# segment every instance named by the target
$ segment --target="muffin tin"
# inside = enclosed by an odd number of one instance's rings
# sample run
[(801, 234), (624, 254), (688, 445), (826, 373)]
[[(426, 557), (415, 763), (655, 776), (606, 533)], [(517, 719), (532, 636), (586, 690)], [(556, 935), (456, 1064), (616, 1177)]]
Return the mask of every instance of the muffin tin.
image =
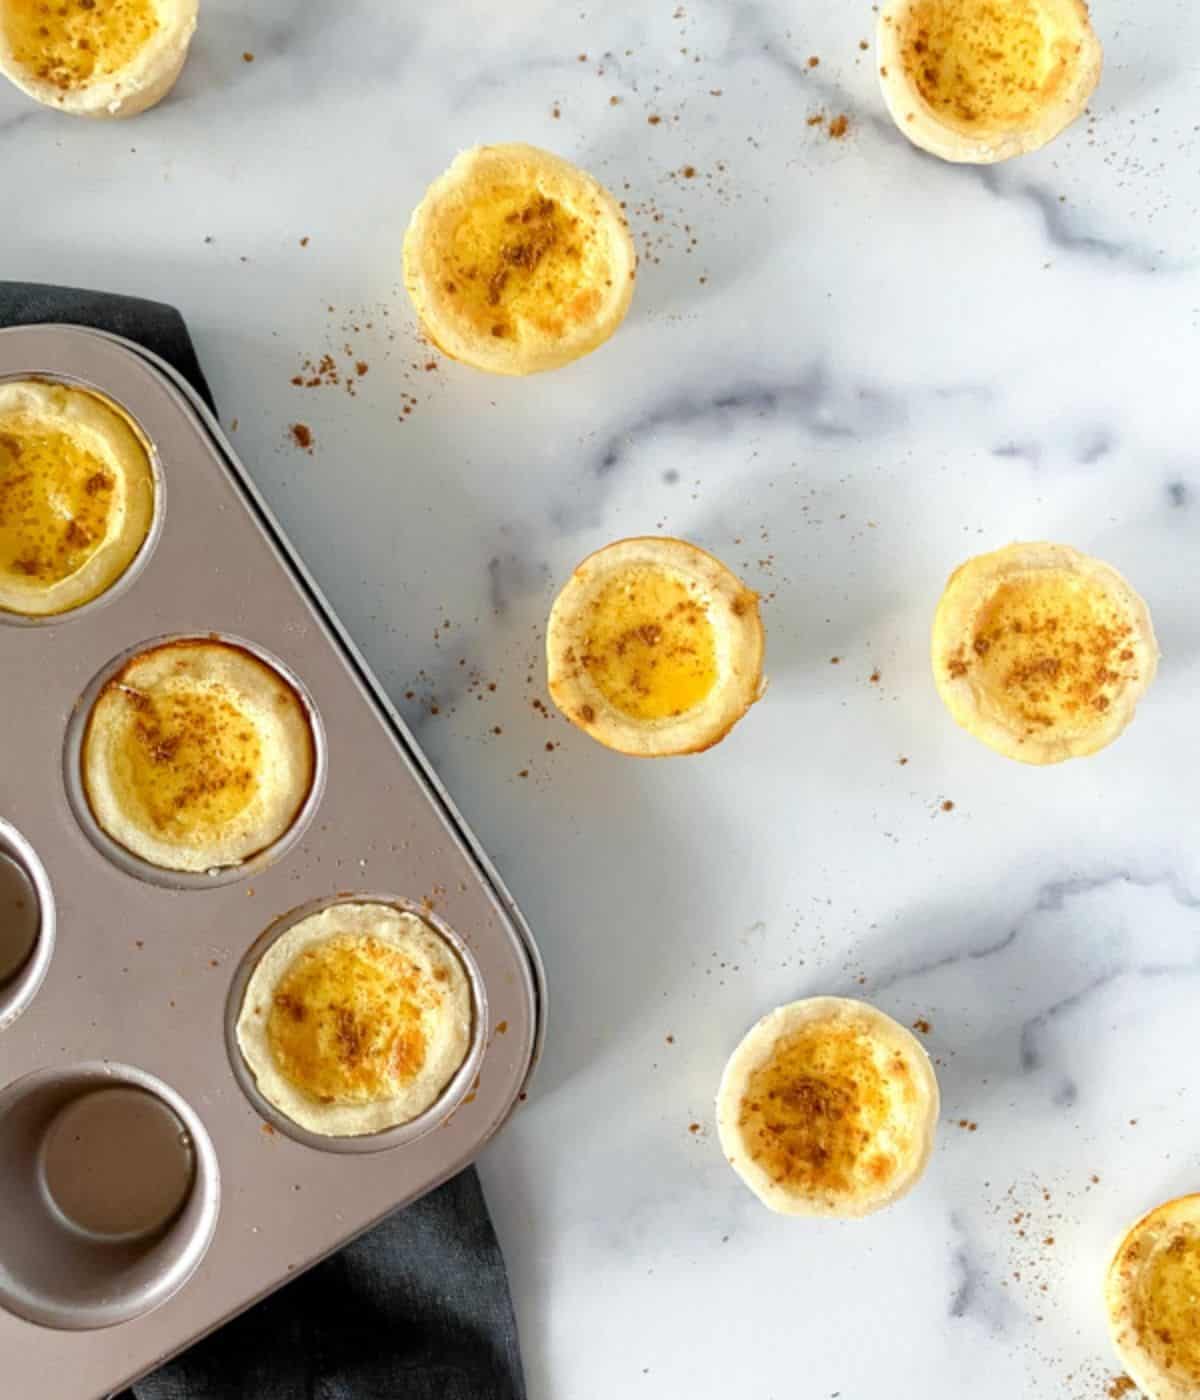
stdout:
[[(128, 341), (79, 327), (37, 326), (0, 330), (0, 378), (45, 377), (95, 390), (120, 407), (152, 445), (159, 482), (158, 517), (144, 550), (123, 580), (84, 609), (31, 624), (0, 614), (0, 719), (8, 746), (0, 776), (0, 912), (14, 944), (34, 944), (0, 985), (0, 1345), (7, 1393), (47, 1400), (87, 1400), (111, 1394), (467, 1164), (512, 1112), (540, 1051), (545, 990), (538, 953), (520, 913), (388, 701), (324, 602), (197, 394), (167, 365)], [(78, 787), (78, 737), (90, 697), (123, 656), (166, 637), (224, 637), (250, 648), (298, 685), (316, 720), (319, 774), (302, 820), (274, 847), (237, 869), (181, 878), (138, 862), (98, 832)], [(388, 901), (423, 913), (462, 956), (475, 1000), (475, 1037), (465, 1065), (432, 1109), (411, 1124), (366, 1138), (324, 1139), (294, 1127), (259, 1097), (231, 1032), (252, 962), (291, 923), (327, 903), (348, 898)]]

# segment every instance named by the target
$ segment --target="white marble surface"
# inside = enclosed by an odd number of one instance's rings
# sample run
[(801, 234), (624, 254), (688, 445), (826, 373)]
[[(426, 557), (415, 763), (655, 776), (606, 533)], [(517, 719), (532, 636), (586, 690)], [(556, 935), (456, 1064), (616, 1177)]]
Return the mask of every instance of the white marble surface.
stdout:
[[(622, 1397), (1100, 1397), (1112, 1373), (1097, 1290), (1109, 1240), (1139, 1210), (1200, 1183), (1193, 1085), (1200, 943), (1195, 696), (1200, 403), (1197, 390), (1200, 11), (1180, 0), (1097, 0), (1109, 65), (1090, 117), (1048, 151), (991, 172), (943, 166), (911, 149), (886, 121), (873, 73), (871, 8), (838, 0), (398, 6), (389, 3), (205, 0), (197, 46), (174, 98), (132, 124), (76, 124), (0, 90), (0, 153), (6, 186), (0, 274), (137, 292), (181, 306), (245, 461), (504, 871), (541, 939), (553, 993), (551, 1037), (535, 1095), (481, 1164), (516, 1288), (533, 1400)], [(646, 258), (631, 318), (612, 345), (569, 370), (528, 382), (497, 381), (442, 362), (429, 373), (398, 280), (402, 229), (421, 190), (462, 145), (526, 139), (574, 156), (629, 199)], [(820, 991), (866, 995), (906, 1022), (928, 1017), (946, 1112), (935, 1158), (920, 1191), (892, 1212), (859, 1225), (788, 1222), (764, 1212), (724, 1165), (712, 1129), (711, 1101), (724, 1058), (751, 1021), (775, 1003)], [(709, 546), (768, 594), (769, 698), (711, 755), (652, 766), (615, 757), (541, 712), (540, 630), (556, 585), (583, 554), (613, 537), (660, 528)], [(945, 575), (966, 556), (1017, 537), (1059, 538), (1115, 562), (1150, 600), (1165, 655), (1159, 679), (1129, 734), (1099, 757), (1044, 772), (1005, 762), (954, 729), (935, 695), (926, 662), (928, 623)], [(370, 364), (356, 391), (291, 386), (306, 357)], [(817, 110), (851, 118), (842, 142), (805, 123)], [(315, 433), (311, 456), (286, 441), (295, 420)]]

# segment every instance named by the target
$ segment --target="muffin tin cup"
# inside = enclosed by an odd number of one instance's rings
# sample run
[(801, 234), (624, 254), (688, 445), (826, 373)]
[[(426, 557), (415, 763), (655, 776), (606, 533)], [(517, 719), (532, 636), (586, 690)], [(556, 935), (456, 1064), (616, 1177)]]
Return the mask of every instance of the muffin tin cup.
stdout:
[[(215, 1234), (221, 1185), (215, 1149), (200, 1119), (181, 1097), (153, 1076), (130, 1066), (96, 1062), (32, 1073), (0, 1091), (0, 1174), (6, 1186), (0, 1197), (0, 1305), (40, 1327), (74, 1331), (107, 1328), (152, 1310), (176, 1292), (198, 1266)], [(156, 1175), (180, 1170), (167, 1151), (171, 1131), (180, 1139), (176, 1154), (189, 1162), (178, 1205), (134, 1230), (111, 1231), (100, 1224), (100, 1212), (111, 1209), (111, 1199), (129, 1195), (131, 1182), (120, 1180), (123, 1172), (137, 1171), (139, 1194), (153, 1195)], [(150, 1112), (138, 1114), (149, 1131), (137, 1133), (128, 1111), (142, 1097)], [(63, 1164), (73, 1166), (68, 1184)]]
[(3, 960), (3, 974), (0, 978), (0, 1032), (10, 1025), (32, 1001), (42, 984), (49, 967), (54, 948), (56, 923), (54, 898), (46, 870), (32, 846), (15, 826), (0, 817), (0, 920), (10, 921), (0, 933), (0, 956)]
[[(115, 1393), (389, 1214), (471, 1163), (522, 1098), (544, 1038), (544, 979), (535, 944), (515, 904), (402, 722), (283, 536), (210, 413), (170, 367), (119, 338), (74, 327), (0, 328), (0, 377), (44, 377), (97, 390), (126, 411), (152, 446), (170, 502), (149, 555), (95, 604), (34, 627), (0, 627), (0, 730), (8, 741), (0, 784), (0, 851), (26, 872), (40, 902), (39, 937), (27, 960), (0, 988), (0, 1059), (0, 1344), (6, 1393), (64, 1400)], [(379, 900), (418, 912), (453, 945), (469, 975), (476, 1021), (468, 1057), (432, 1108), (398, 1129), (336, 1141), (300, 1130), (259, 1099), (228, 1026), (253, 963), (268, 941), (305, 913), (338, 900)], [(310, 707), (319, 769), (307, 807), (280, 843), (238, 867), (199, 877), (153, 868), (98, 833), (83, 793), (77, 756), (90, 705), (111, 669), (159, 639), (212, 636), (244, 646), (279, 671)], [(153, 1197), (169, 1215), (181, 1182), (168, 1171), (140, 1196), (102, 1201), (101, 1233), (69, 1148), (110, 1111), (143, 1109), (142, 1090), (182, 1123), (199, 1152), (196, 1183), (178, 1215), (150, 1227), (139, 1212)], [(217, 1175), (238, 1186), (215, 1205)], [(168, 1129), (174, 1120), (150, 1114), (150, 1129)], [(50, 1276), (39, 1270), (38, 1257), (60, 1261)], [(104, 1274), (94, 1252), (120, 1264)]]
[[(380, 1152), (412, 1143), (439, 1126), (461, 1105), (479, 1074), (489, 1030), (487, 990), (471, 950), (446, 922), (413, 901), (387, 894), (364, 892), (311, 901), (276, 920), (250, 948), (234, 976), (225, 1016), (226, 1045), (234, 1075), (257, 1112), (272, 1126), (305, 1146), (326, 1152), (352, 1154)], [(327, 1136), (300, 1126), (273, 1104), (261, 1093), (238, 1044), (237, 1025), (244, 1003), (247, 986), (261, 958), (276, 941), (303, 920), (339, 904), (379, 903), (416, 916), (435, 930), (455, 952), (466, 971), (472, 999), (472, 1039), (465, 1059), (434, 1103), (410, 1121), (374, 1133), (351, 1136)]]
[(46, 615), (30, 616), (0, 608), (0, 625), (27, 628), (53, 627), (91, 618), (96, 612), (114, 602), (133, 587), (153, 555), (163, 531), (166, 509), (167, 489), (161, 463), (154, 445), (132, 412), (115, 397), (92, 383), (65, 373), (0, 373), (0, 385), (23, 380), (33, 380), (85, 391), (100, 399), (124, 420), (147, 452), (154, 484), (154, 509), (149, 529), (137, 552), (122, 573), (104, 590), (88, 601), (63, 612)]
[[(328, 758), (324, 731), (316, 705), (300, 678), (281, 661), (260, 646), (241, 637), (217, 632), (164, 635), (136, 644), (111, 660), (95, 675), (78, 700), (67, 726), (63, 751), (63, 779), (68, 802), (81, 829), (96, 848), (119, 869), (149, 883), (175, 890), (201, 890), (246, 880), (286, 854), (301, 839), (319, 806), (326, 781)], [(82, 769), (83, 747), (92, 710), (104, 687), (134, 658), (155, 648), (180, 642), (213, 642), (227, 644), (246, 652), (273, 671), (300, 698), (313, 742), (313, 774), (308, 793), (288, 828), (278, 839), (240, 863), (199, 872), (180, 871), (159, 866), (134, 853), (110, 836), (97, 821), (86, 795)]]

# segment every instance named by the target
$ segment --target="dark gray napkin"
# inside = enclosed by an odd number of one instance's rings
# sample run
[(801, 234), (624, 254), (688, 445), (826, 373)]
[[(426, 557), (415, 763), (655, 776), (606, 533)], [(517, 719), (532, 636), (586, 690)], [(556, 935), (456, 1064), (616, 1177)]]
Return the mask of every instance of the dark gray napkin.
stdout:
[[(516, 1327), (504, 1263), (474, 1168), (468, 1170), (387, 1220), (143, 1381), (117, 1400), (396, 1400), (524, 1400), (525, 1392)], [(177, 369), (213, 404), (183, 319), (172, 307), (140, 299), (66, 288), (0, 281), (0, 325), (66, 322), (114, 332), (143, 344)]]

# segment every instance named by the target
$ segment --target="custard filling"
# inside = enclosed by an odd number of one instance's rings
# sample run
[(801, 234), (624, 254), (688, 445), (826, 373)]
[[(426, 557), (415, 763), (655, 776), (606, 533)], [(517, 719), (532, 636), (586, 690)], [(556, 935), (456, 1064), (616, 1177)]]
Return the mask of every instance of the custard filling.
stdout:
[(1189, 1381), (1200, 1384), (1200, 1231), (1193, 1227), (1181, 1227), (1167, 1241), (1155, 1247), (1151, 1256), (1142, 1266), (1138, 1287), (1142, 1339), (1147, 1349), (1171, 1376), (1185, 1376)]
[(998, 708), (1012, 715), (1022, 726), (1040, 731), (1086, 729), (1110, 708), (1121, 687), (1137, 679), (1132, 627), (1124, 610), (1093, 583), (1062, 572), (1047, 570), (1000, 584), (981, 611), (969, 645), (950, 664), (952, 674), (973, 674), (976, 682)]
[(562, 335), (570, 323), (596, 315), (603, 297), (594, 282), (592, 243), (596, 241), (579, 216), (556, 200), (526, 188), (502, 186), (470, 199), (453, 231), (441, 288), (448, 302), (482, 330), (499, 340), (517, 336), (525, 322), (545, 334)]
[(1057, 30), (1044, 6), (1031, 0), (924, 0), (911, 6), (903, 19), (902, 48), (904, 63), (922, 98), (945, 124), (965, 132), (1025, 128), (1063, 88), (1078, 42)]
[(4, 34), (17, 63), (44, 82), (66, 93), (108, 76), (128, 66), (160, 29), (158, 10), (153, 0), (7, 0), (2, 10)]
[(415, 1079), (425, 1065), (427, 1046), (421, 1011), (439, 1006), (441, 994), (402, 951), (373, 937), (347, 933), (303, 952), (286, 972), (275, 991), (267, 1023), (267, 1040), (280, 1073), (295, 1087), (323, 1103), (372, 1103), (395, 1096), (397, 1087)]
[(0, 573), (49, 587), (77, 573), (106, 542), (117, 503), (116, 482), (105, 462), (70, 435), (44, 426), (28, 416), (12, 416), (0, 421)]
[(591, 602), (582, 665), (601, 694), (616, 709), (631, 719), (649, 721), (677, 717), (701, 704), (719, 679), (715, 634), (705, 604), (685, 580), (650, 566), (633, 566), (605, 582)]
[(183, 849), (206, 845), (223, 832), (254, 800), (263, 766), (262, 748), (256, 726), (229, 697), (216, 690), (178, 690), (152, 696), (124, 683), (117, 688), (130, 710), (118, 752), (112, 757), (112, 784), (117, 800), (130, 816), (141, 813), (140, 825), (153, 829), (160, 838)]
[(769, 1059), (750, 1074), (737, 1119), (751, 1158), (774, 1182), (799, 1195), (850, 1194), (862, 1181), (881, 1187), (896, 1173), (912, 1144), (894, 1122), (893, 1096), (898, 1090), (907, 1101), (915, 1100), (915, 1088), (904, 1056), (892, 1053), (886, 1078), (876, 1061), (874, 1042), (854, 1028), (818, 1022), (798, 1029), (777, 1042)]

